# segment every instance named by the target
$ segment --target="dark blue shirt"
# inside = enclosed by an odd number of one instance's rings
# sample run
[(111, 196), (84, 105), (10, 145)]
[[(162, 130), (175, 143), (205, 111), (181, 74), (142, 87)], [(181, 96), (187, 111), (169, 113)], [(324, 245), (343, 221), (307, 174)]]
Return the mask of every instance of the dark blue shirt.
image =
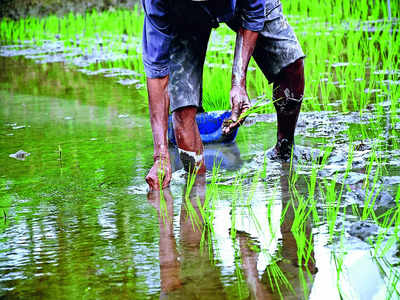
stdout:
[[(142, 4), (145, 11), (145, 16), (143, 34), (143, 59), (146, 76), (150, 78), (159, 78), (168, 75), (169, 53), (170, 42), (174, 35), (174, 27), (171, 20), (175, 20), (180, 17), (172, 13), (172, 6), (176, 0), (142, 0)], [(240, 26), (248, 30), (255, 31), (260, 31), (263, 29), (265, 20), (265, 0), (211, 0), (202, 4), (209, 8), (208, 11), (213, 18), (218, 22), (228, 22), (234, 18), (238, 17), (240, 21)], [(184, 12), (180, 12), (181, 18), (189, 18), (194, 17), (194, 12), (190, 13)], [(190, 2), (192, 0), (182, 0)], [(207, 5), (209, 1), (212, 5)]]

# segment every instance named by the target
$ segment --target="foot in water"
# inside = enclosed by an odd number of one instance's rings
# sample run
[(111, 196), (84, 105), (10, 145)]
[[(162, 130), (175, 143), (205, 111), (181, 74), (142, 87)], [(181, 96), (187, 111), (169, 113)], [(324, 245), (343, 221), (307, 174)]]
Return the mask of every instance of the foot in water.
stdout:
[(290, 162), (291, 160), (296, 161), (300, 160), (304, 162), (314, 162), (318, 164), (322, 163), (325, 154), (321, 150), (308, 147), (300, 146), (295, 146), (294, 142), (290, 143), (287, 139), (280, 139), (276, 145), (267, 151), (266, 156), (271, 160), (280, 160), (284, 162)]
[(267, 151), (267, 156), (272, 160), (280, 160), (288, 162), (290, 161), (292, 154), (292, 148), (293, 150), (293, 158), (295, 159), (297, 155), (296, 156), (295, 150), (294, 143), (290, 143), (287, 139), (282, 139), (277, 142), (276, 146)]

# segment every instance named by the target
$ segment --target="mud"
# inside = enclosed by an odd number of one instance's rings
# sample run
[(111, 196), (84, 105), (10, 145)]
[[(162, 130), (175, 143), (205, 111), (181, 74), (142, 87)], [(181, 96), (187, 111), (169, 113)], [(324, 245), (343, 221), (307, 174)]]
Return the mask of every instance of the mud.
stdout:
[(348, 231), (348, 233), (352, 236), (356, 237), (363, 241), (366, 241), (368, 237), (369, 238), (377, 235), (379, 227), (375, 224), (367, 221), (358, 221), (354, 223), (353, 223)]
[[(104, 42), (101, 39), (85, 41), (87, 45), (93, 45), (85, 48), (72, 43), (69, 47), (64, 45), (64, 41), (52, 40), (44, 40), (40, 46), (33, 41), (24, 41), (19, 45), (12, 45), (0, 46), (0, 56), (7, 57), (13, 57), (22, 56), (28, 59), (33, 59), (37, 64), (56, 63), (62, 63), (68, 66), (72, 66), (77, 67), (79, 71), (87, 75), (93, 75), (97, 76), (101, 75), (105, 77), (114, 77), (118, 79), (116, 82), (122, 85), (134, 85), (138, 90), (144, 87), (140, 79), (143, 75), (130, 69), (118, 68), (114, 67), (108, 68), (103, 68), (99, 67), (102, 63), (111, 62), (127, 59), (127, 54), (118, 51), (118, 46), (116, 51), (112, 49), (112, 38), (111, 37), (104, 38), (106, 43), (111, 45), (108, 47), (97, 47)], [(140, 41), (134, 39), (129, 42), (129, 47), (136, 47)], [(124, 41), (121, 48), (128, 48), (128, 41)], [(90, 67), (96, 65), (96, 71)]]
[(367, 206), (376, 208), (381, 207), (388, 208), (396, 206), (395, 200), (391, 194), (387, 191), (386, 191), (384, 186), (375, 186), (375, 189), (371, 191), (367, 191), (361, 186), (351, 191), (347, 192), (344, 197), (348, 204), (355, 204), (361, 207)]
[(178, 148), (179, 156), (184, 168), (187, 172), (193, 172), (194, 168), (196, 168), (199, 166), (203, 159), (203, 154), (197, 154), (194, 152), (190, 151), (186, 151)]

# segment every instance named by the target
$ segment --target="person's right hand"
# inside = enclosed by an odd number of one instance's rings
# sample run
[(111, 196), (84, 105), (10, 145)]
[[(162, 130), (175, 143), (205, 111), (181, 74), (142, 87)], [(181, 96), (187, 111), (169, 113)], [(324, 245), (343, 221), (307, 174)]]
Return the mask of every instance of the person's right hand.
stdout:
[(223, 125), (222, 129), (222, 133), (226, 135), (230, 134), (235, 128), (239, 126), (244, 122), (245, 118), (241, 118), (243, 113), (247, 111), (251, 106), (251, 105), (245, 86), (233, 86), (230, 92), (230, 103), (232, 111), (231, 116), (227, 122)]
[(165, 188), (169, 186), (171, 179), (172, 175), (172, 171), (171, 167), (169, 153), (164, 155), (156, 156), (154, 160), (154, 163), (148, 174), (145, 179), (151, 191), (157, 191)]

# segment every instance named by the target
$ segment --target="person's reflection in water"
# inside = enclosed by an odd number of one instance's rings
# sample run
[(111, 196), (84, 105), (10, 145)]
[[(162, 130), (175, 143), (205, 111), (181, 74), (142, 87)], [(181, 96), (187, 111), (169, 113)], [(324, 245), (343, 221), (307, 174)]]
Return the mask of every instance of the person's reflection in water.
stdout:
[[(301, 267), (305, 272), (309, 272), (314, 275), (317, 271), (314, 254), (313, 245), (313, 241), (312, 230), (310, 221), (310, 217), (305, 220), (304, 229), (300, 228), (293, 228), (293, 222), (295, 218), (295, 211), (293, 205), (298, 207), (297, 199), (292, 194), (289, 188), (288, 180), (288, 176), (281, 176), (281, 183), (282, 207), (288, 207), (285, 216), (282, 221), (281, 227), (282, 239), (282, 253), (283, 257), (287, 259), (291, 264), (296, 267)], [(312, 247), (310, 253), (310, 257), (307, 262), (302, 257), (302, 262), (300, 266), (298, 262), (298, 244), (296, 240), (296, 235), (293, 233), (297, 231), (299, 232), (301, 231), (304, 230), (306, 239), (311, 243), (307, 246)], [(291, 199), (295, 202), (290, 203)]]
[(148, 193), (148, 201), (156, 208), (158, 213), (160, 237), (159, 244), (159, 258), (160, 264), (161, 286), (162, 293), (167, 293), (181, 287), (180, 272), (180, 265), (176, 248), (176, 243), (173, 228), (173, 221), (174, 217), (173, 212), (173, 200), (169, 188), (162, 190), (162, 196), (160, 196), (160, 191), (152, 191)]
[[(204, 159), (205, 165), (207, 170), (212, 171), (215, 166), (219, 166), (220, 169), (227, 170), (231, 170), (231, 171), (240, 169), (243, 164), (243, 162), (240, 156), (240, 151), (235, 141), (234, 143), (224, 144), (204, 144)], [(174, 146), (170, 146), (169, 149), (172, 170), (175, 171), (183, 168), (183, 165), (179, 157), (178, 149)]]
[[(291, 199), (287, 176), (281, 176), (282, 198), (282, 208), (288, 207), (285, 216), (280, 228), (282, 236), (282, 248), (281, 253), (282, 257), (277, 265), (289, 282), (293, 290), (280, 286), (281, 293), (284, 299), (303, 299), (306, 293), (309, 296), (312, 280), (309, 275), (313, 276), (317, 271), (315, 264), (314, 253), (312, 250), (307, 264), (303, 262), (299, 267), (298, 258), (298, 245), (293, 231), (298, 229), (292, 228), (295, 215), (293, 205), (288, 203)], [(271, 286), (270, 282), (275, 282), (269, 278), (267, 269), (265, 270), (260, 281), (257, 268), (257, 262), (259, 254), (257, 246), (258, 242), (256, 238), (252, 237), (247, 233), (243, 231), (237, 231), (236, 234), (239, 244), (243, 271), (251, 295), (251, 299), (281, 299), (280, 295), (277, 292), (276, 286)], [(309, 223), (305, 223), (305, 228), (306, 238), (312, 243), (311, 228)], [(303, 275), (304, 280), (300, 279)]]
[(247, 283), (250, 293), (252, 299), (274, 299), (273, 295), (263, 283), (259, 279), (257, 266), (257, 262), (259, 254), (255, 247), (256, 245), (254, 240), (248, 233), (241, 231), (237, 231), (237, 237), (239, 241), (240, 252), (242, 261), (242, 267), (244, 274), (245, 279)]
[(198, 175), (189, 193), (185, 187), (182, 201), (180, 219), (180, 254), (178, 254), (175, 238), (173, 232), (174, 227), (173, 222), (173, 200), (169, 188), (162, 191), (163, 197), (160, 198), (160, 192), (155, 191), (149, 192), (148, 197), (149, 202), (157, 209), (159, 218), (160, 228), (160, 245), (159, 245), (161, 281), (161, 290), (160, 299), (227, 299), (220, 278), (220, 272), (216, 266), (211, 262), (207, 239), (207, 235), (200, 207), (204, 205), (205, 197), (205, 175)]

